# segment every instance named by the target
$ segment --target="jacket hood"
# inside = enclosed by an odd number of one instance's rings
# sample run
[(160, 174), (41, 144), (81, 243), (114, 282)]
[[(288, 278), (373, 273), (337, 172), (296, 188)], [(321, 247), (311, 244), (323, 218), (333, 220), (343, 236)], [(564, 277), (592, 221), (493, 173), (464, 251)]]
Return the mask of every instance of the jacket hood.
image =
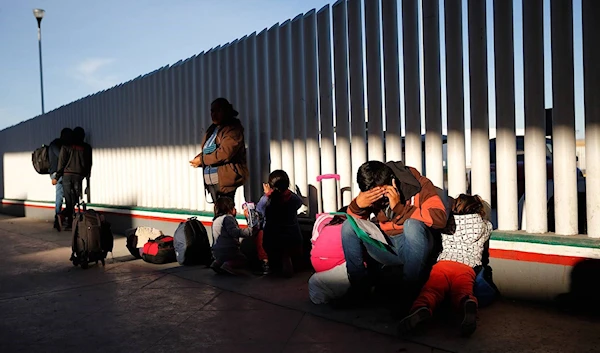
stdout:
[[(398, 183), (396, 185), (401, 192), (403, 200), (404, 202), (417, 194), (421, 191), (421, 185), (419, 181), (415, 176), (410, 168), (404, 165), (403, 161), (392, 161), (385, 164), (391, 168)], [(418, 174), (418, 172), (414, 171)]]

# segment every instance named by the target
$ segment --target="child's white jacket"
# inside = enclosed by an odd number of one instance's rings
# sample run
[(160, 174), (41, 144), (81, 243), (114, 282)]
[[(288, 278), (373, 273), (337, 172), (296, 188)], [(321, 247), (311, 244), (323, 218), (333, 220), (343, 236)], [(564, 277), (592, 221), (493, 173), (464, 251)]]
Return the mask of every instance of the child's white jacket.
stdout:
[(442, 234), (442, 241), (443, 249), (437, 260), (439, 261), (444, 260), (462, 263), (471, 267), (482, 265), (482, 256), (485, 244), (490, 237), (492, 229), (492, 223), (483, 219), (479, 214), (471, 214), (467, 215), (453, 215), (456, 226), (456, 230), (454, 234)]

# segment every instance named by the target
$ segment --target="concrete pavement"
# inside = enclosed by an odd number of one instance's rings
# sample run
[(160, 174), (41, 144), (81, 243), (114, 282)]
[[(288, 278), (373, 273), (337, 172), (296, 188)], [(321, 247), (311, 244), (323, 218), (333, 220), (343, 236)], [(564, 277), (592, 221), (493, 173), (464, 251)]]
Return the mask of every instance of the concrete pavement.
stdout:
[(245, 276), (235, 277), (216, 276), (211, 270), (198, 267), (183, 267), (173, 264), (157, 266), (132, 259), (125, 247), (124, 238), (116, 238), (114, 260), (109, 258), (106, 267), (96, 266), (83, 270), (70, 264), (70, 234), (53, 232), (51, 223), (31, 219), (0, 216), (0, 241), (3, 251), (0, 262), (0, 352), (239, 352), (553, 352), (600, 352), (600, 322), (594, 319), (570, 316), (540, 305), (502, 301), (480, 311), (477, 332), (469, 339), (460, 339), (453, 323), (442, 320), (434, 321), (426, 334), (405, 342), (393, 336), (395, 322), (385, 310), (373, 309), (335, 311), (326, 306), (314, 306), (308, 299), (306, 284), (308, 272), (288, 280), (266, 277)]

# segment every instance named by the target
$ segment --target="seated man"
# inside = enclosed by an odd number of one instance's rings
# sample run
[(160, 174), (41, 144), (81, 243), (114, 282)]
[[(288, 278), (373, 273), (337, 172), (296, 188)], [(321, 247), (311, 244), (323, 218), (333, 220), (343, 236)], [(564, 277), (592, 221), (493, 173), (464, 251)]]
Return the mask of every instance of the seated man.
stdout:
[(342, 229), (342, 243), (346, 261), (346, 265), (351, 287), (347, 294), (333, 305), (344, 306), (363, 303), (370, 293), (372, 283), (365, 266), (364, 251), (376, 262), (383, 265), (403, 265), (403, 276), (407, 300), (412, 300), (411, 295), (417, 295), (425, 275), (426, 265), (432, 244), (430, 228), (441, 229), (446, 226), (447, 216), (444, 204), (431, 181), (419, 173), (416, 169), (404, 166), (403, 162), (391, 162), (387, 164), (377, 161), (368, 161), (360, 167), (357, 174), (357, 182), (361, 191), (349, 206), (348, 213), (358, 218), (368, 219), (371, 214), (375, 214), (380, 228), (385, 235), (393, 252), (377, 247), (360, 239), (349, 221), (345, 222)]

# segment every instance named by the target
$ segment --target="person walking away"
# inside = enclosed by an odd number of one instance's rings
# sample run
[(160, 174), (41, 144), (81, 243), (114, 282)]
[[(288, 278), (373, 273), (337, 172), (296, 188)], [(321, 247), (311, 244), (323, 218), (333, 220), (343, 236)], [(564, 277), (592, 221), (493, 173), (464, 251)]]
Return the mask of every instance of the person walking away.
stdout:
[(483, 200), (477, 195), (473, 196), (461, 194), (456, 200), (452, 208), (452, 215), (445, 230), (442, 231), (442, 238), (443, 250), (439, 256), (438, 261), (433, 267), (428, 280), (412, 306), (410, 314), (401, 321), (398, 326), (398, 333), (403, 336), (411, 332), (430, 318), (433, 312), (448, 295), (454, 307), (463, 313), (460, 329), (461, 336), (469, 336), (476, 330), (476, 319), (478, 303), (473, 291), (476, 275), (474, 268), (482, 266), (482, 259), (485, 243), (489, 240), (493, 226), (485, 217), (485, 210)]
[(62, 181), (62, 177), (57, 179), (56, 172), (58, 168), (58, 160), (62, 146), (70, 143), (72, 139), (73, 130), (69, 128), (63, 128), (61, 131), (60, 137), (53, 140), (49, 145), (49, 157), (50, 163), (49, 172), (52, 183), (55, 187), (55, 207), (54, 228), (61, 232), (63, 217), (61, 213), (62, 209), (64, 194)]
[(243, 185), (247, 180), (249, 173), (247, 165), (246, 149), (244, 135), (244, 129), (240, 121), (237, 117), (239, 113), (232, 106), (226, 98), (219, 98), (211, 103), (211, 114), (212, 124), (209, 126), (202, 142), (202, 152), (189, 162), (193, 168), (203, 167), (205, 191), (210, 193), (213, 204), (220, 196), (227, 196), (234, 199), (237, 188)]
[(89, 178), (91, 174), (92, 162), (92, 149), (90, 145), (84, 142), (85, 138), (85, 133), (84, 129), (80, 127), (76, 127), (73, 131), (73, 140), (71, 144), (63, 146), (60, 152), (56, 177), (61, 178), (62, 176), (66, 203), (65, 216), (66, 225), (65, 230), (69, 230), (72, 225), (74, 208), (82, 196), (82, 182), (84, 178)]

